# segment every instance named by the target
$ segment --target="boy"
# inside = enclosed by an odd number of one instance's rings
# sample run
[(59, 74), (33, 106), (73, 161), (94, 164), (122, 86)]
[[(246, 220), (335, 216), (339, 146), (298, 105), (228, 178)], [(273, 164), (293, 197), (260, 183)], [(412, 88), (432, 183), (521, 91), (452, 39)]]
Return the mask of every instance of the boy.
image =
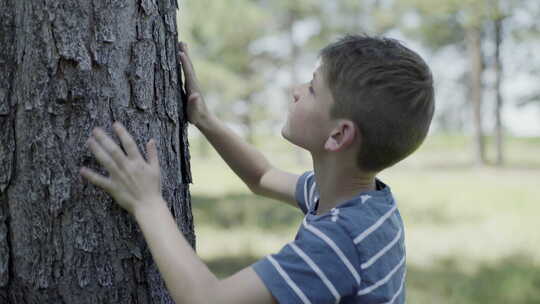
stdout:
[(135, 216), (170, 292), (177, 303), (404, 303), (406, 273), (403, 223), (389, 187), (375, 177), (378, 173), (408, 156), (422, 143), (428, 131), (434, 109), (432, 76), (425, 62), (415, 53), (394, 40), (364, 36), (347, 36), (321, 50), (321, 60), (311, 81), (294, 88), (286, 124), (282, 130), (282, 137), (311, 152), (314, 170), (298, 175), (282, 171), (269, 164), (262, 154), (243, 141), (207, 110), (185, 44), (180, 44), (180, 58), (186, 78), (186, 89), (188, 96), (188, 120), (199, 128), (233, 170), (255, 194), (267, 196), (297, 206), (306, 214), (295, 239), (276, 254), (270, 255), (226, 279), (218, 280), (199, 259), (179, 232), (161, 196), (159, 167), (155, 142), (150, 140), (147, 148), (149, 162), (143, 159), (127, 131), (119, 124), (114, 125), (127, 155), (100, 129), (94, 130), (94, 136), (89, 139), (89, 145), (98, 160), (110, 173), (110, 179), (84, 168), (80, 169), (82, 175), (111, 194), (120, 205)]

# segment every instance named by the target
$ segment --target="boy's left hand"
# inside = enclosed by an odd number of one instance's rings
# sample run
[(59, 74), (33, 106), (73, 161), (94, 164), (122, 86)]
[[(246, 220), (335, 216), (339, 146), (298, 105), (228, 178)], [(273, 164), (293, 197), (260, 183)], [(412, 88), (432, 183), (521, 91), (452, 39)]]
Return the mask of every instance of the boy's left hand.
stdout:
[(141, 156), (135, 142), (131, 136), (121, 124), (117, 122), (112, 126), (120, 139), (122, 145), (125, 149), (127, 156), (121, 149), (102, 129), (98, 128), (94, 129), (90, 138), (87, 143), (99, 163), (106, 168), (110, 176), (108, 177), (103, 176), (88, 168), (82, 167), (80, 171), (81, 175), (95, 185), (101, 188), (111, 195), (119, 205), (133, 215), (141, 209), (151, 208), (155, 204), (164, 203), (161, 192), (160, 170), (155, 140), (150, 140), (147, 144), (147, 154), (148, 162)]

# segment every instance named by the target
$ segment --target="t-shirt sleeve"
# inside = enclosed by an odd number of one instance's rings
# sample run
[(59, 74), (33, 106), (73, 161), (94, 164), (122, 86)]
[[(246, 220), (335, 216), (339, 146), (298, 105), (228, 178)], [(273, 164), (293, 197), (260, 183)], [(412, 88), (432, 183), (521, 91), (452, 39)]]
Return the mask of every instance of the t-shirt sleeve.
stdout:
[(310, 208), (310, 203), (313, 202), (313, 194), (315, 187), (315, 180), (313, 171), (305, 171), (299, 178), (296, 185), (295, 197), (298, 205), (304, 214), (306, 214)]
[(270, 292), (280, 304), (291, 303), (338, 303), (341, 298), (355, 294), (360, 283), (360, 277), (357, 271), (359, 267), (358, 257), (352, 240), (346, 232), (336, 223), (327, 220), (310, 224), (303, 223), (304, 227), (303, 236), (283, 247), (279, 253), (270, 255), (251, 265)]

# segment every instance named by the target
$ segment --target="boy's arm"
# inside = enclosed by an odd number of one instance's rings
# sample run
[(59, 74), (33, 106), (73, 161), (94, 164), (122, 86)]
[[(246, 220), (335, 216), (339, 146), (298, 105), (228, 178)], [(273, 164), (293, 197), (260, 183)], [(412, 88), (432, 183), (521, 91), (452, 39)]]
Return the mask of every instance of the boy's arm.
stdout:
[(212, 115), (198, 123), (198, 127), (208, 140), (214, 147), (229, 166), (244, 182), (253, 193), (275, 199), (289, 204), (298, 208), (295, 198), (295, 191), (296, 185), (299, 175), (283, 171), (272, 166), (262, 153), (242, 139), (231, 130), (222, 122), (214, 116)]
[(276, 303), (269, 291), (252, 269), (248, 268), (225, 280), (218, 280), (198, 257), (180, 232), (161, 194), (160, 170), (155, 141), (151, 141), (147, 144), (148, 162), (141, 155), (133, 139), (121, 124), (115, 124), (114, 128), (126, 153), (101, 129), (96, 129), (88, 142), (89, 146), (99, 163), (106, 168), (110, 176), (106, 177), (88, 168), (81, 168), (82, 176), (111, 195), (118, 204), (133, 215), (142, 231), (154, 259), (170, 293), (176, 303), (203, 304), (256, 303), (268, 304)]
[(185, 77), (185, 85), (188, 97), (187, 104), (188, 120), (200, 130), (232, 170), (237, 174), (253, 193), (276, 199), (298, 207), (294, 197), (296, 184), (299, 175), (288, 173), (273, 167), (262, 153), (242, 139), (208, 110), (201, 92), (193, 65), (191, 61), (185, 44), (179, 43), (179, 57)]
[(300, 208), (295, 197), (296, 186), (300, 175), (283, 171), (277, 168), (272, 167), (262, 176), (257, 186), (253, 190), (254, 193), (281, 201), (291, 205), (296, 208)]
[[(158, 207), (147, 210), (142, 209), (136, 214), (136, 218), (156, 263), (170, 293), (177, 304), (183, 303), (196, 304), (200, 303), (211, 304), (272, 304), (276, 302), (262, 281), (252, 268), (248, 267), (228, 278), (219, 281), (196, 254), (179, 231), (165, 203), (161, 202)], [(157, 221), (161, 224), (156, 225)]]

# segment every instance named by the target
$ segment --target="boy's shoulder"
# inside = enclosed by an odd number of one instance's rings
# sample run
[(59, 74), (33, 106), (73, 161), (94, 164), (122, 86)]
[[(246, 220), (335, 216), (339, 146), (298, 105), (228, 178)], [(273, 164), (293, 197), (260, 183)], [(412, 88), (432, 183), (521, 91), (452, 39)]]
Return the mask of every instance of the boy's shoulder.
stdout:
[(301, 175), (305, 178), (299, 182), (298, 188), (300, 208), (304, 204), (305, 221), (310, 224), (316, 226), (332, 227), (332, 224), (339, 227), (341, 231), (347, 234), (359, 251), (371, 251), (370, 248), (378, 248), (380, 243), (386, 243), (403, 236), (403, 222), (395, 199), (389, 186), (377, 177), (376, 182), (377, 189), (372, 191), (363, 192), (351, 199), (338, 205), (329, 212), (321, 215), (315, 215), (313, 211), (317, 206), (318, 194), (316, 188), (316, 181), (312, 171), (308, 171)]
[(389, 187), (378, 180), (379, 190), (372, 192), (360, 193), (357, 197), (339, 205), (330, 212), (320, 215), (316, 214), (317, 193), (313, 187), (313, 172), (307, 172), (302, 175), (297, 187), (297, 200), (305, 214), (295, 239), (282, 248), (280, 252), (268, 256), (253, 264), (253, 268), (279, 303), (347, 303), (393, 301), (401, 294), (405, 279), (405, 253), (403, 243), (402, 223)]
[(374, 239), (380, 240), (389, 237), (394, 236), (395, 232), (403, 229), (403, 224), (397, 204), (388, 186), (387, 186), (379, 180), (377, 182), (387, 187), (380, 190), (363, 193), (331, 210), (331, 212), (316, 219), (316, 221), (331, 221), (343, 228), (353, 240), (356, 245), (369, 240), (371, 234), (376, 235)]
[[(384, 298), (389, 295), (396, 294), (396, 289), (391, 286), (403, 286), (406, 256), (404, 226), (399, 210), (398, 205), (388, 185), (377, 179), (378, 190), (362, 193), (351, 200), (339, 205), (331, 212), (313, 220), (314, 223), (326, 226), (333, 224), (340, 227), (335, 230), (342, 232), (343, 238), (339, 245), (345, 248), (350, 245), (356, 253), (354, 258), (357, 262), (359, 275), (362, 279), (357, 294), (363, 297), (368, 301), (380, 297)], [(382, 284), (391, 280), (391, 284)]]
[(339, 223), (349, 230), (354, 237), (355, 243), (359, 243), (370, 234), (376, 232), (381, 229), (385, 230), (389, 229), (393, 230), (398, 229), (403, 225), (399, 212), (397, 203), (388, 185), (387, 185), (377, 178), (376, 182), (377, 186), (377, 190), (361, 193), (352, 199), (336, 207), (335, 213), (341, 214)]

